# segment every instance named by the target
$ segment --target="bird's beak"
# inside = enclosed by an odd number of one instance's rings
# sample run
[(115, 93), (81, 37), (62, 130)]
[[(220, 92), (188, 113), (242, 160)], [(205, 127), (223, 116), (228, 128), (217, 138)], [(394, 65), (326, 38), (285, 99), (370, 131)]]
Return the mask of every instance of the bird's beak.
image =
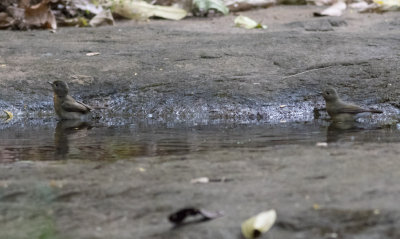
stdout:
[(49, 81), (48, 82), (49, 84), (53, 86), (53, 83)]
[(322, 95), (324, 93), (320, 91), (320, 92), (317, 93), (320, 95)]

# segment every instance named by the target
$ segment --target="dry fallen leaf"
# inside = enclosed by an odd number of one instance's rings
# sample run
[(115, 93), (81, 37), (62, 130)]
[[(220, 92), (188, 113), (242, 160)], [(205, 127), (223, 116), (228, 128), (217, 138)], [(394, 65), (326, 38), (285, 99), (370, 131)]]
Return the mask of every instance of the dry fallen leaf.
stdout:
[(385, 11), (398, 10), (400, 9), (400, 0), (373, 0), (373, 2), (377, 4), (381, 10)]
[(316, 210), (320, 210), (321, 208), (321, 206), (319, 204), (315, 203), (313, 205), (313, 209)]
[(327, 147), (328, 145), (328, 143), (326, 142), (317, 142), (316, 145), (318, 147)]
[(13, 18), (8, 15), (8, 14), (4, 12), (0, 12), (0, 29), (7, 28), (11, 26), (13, 22)]
[(98, 14), (105, 10), (103, 8), (101, 5), (93, 3), (91, 2), (95, 2), (97, 1), (87, 0), (70, 0), (72, 3), (72, 5), (81, 10), (90, 12), (90, 13), (94, 14)]
[(93, 18), (90, 20), (89, 25), (93, 27), (96, 27), (104, 25), (114, 25), (114, 20), (111, 12), (108, 8), (108, 10), (103, 11), (99, 13)]
[(245, 16), (240, 15), (234, 19), (234, 22), (236, 26), (248, 29), (254, 29), (258, 28), (262, 29), (266, 29), (268, 27), (265, 25), (260, 24), (262, 23), (258, 23), (252, 19), (249, 18)]
[(346, 8), (346, 3), (342, 1), (339, 1), (321, 12), (316, 12), (315, 11), (314, 16), (320, 17), (318, 16), (341, 16), (343, 12)]
[(24, 19), (25, 23), (32, 27), (45, 28), (56, 29), (57, 25), (55, 17), (51, 11), (49, 6), (50, 0), (43, 0), (42, 2), (32, 6), (25, 8), (25, 15)]
[(400, 0), (373, 0), (373, 2), (371, 3), (367, 3), (366, 1), (362, 1), (350, 4), (349, 5), (350, 8), (356, 9), (359, 13), (372, 12), (381, 13), (387, 11), (393, 11), (400, 10)]
[(50, 180), (49, 182), (49, 186), (53, 188), (63, 188), (64, 184), (63, 181), (57, 180)]
[(107, 0), (113, 4), (111, 8), (112, 12), (124, 17), (131, 19), (140, 20), (146, 20), (151, 17), (155, 16), (167, 19), (174, 20), (180, 20), (186, 16), (187, 12), (183, 9), (174, 7), (164, 6), (152, 5), (144, 1), (138, 0), (132, 1), (134, 0), (121, 0), (117, 1), (111, 0)]
[(358, 11), (363, 11), (369, 8), (369, 4), (368, 3), (364, 1), (362, 1), (358, 2), (349, 4), (349, 7), (357, 10)]
[(229, 9), (223, 1), (219, 0), (193, 0), (193, 6), (195, 7), (195, 11), (197, 11), (201, 14), (205, 14), (206, 13), (210, 10), (213, 9), (218, 11), (226, 15), (229, 13)]
[(334, 1), (335, 0), (306, 0), (307, 3), (315, 4), (317, 6), (323, 6), (332, 5)]
[(67, 18), (69, 19), (62, 18), (58, 19), (59, 23), (59, 25), (64, 26), (72, 26), (87, 27), (89, 25), (88, 20), (84, 17), (76, 17), (74, 18)]
[(100, 55), (100, 53), (98, 52), (90, 52), (85, 54), (87, 55), (85, 56), (93, 56)]
[(199, 177), (201, 178), (196, 178), (191, 180), (190, 182), (194, 184), (203, 183), (209, 183), (210, 181), (208, 177)]
[(243, 222), (241, 227), (243, 236), (247, 239), (253, 239), (258, 237), (262, 234), (266, 232), (272, 227), (276, 220), (277, 216), (276, 212), (273, 208), (272, 210), (265, 211), (258, 214), (248, 219), (244, 222)]
[(275, 5), (277, 2), (276, 0), (223, 0), (223, 1), (229, 10), (233, 12), (244, 11), (251, 10), (249, 9), (256, 8), (267, 8), (267, 7)]
[(5, 120), (6, 118), (5, 122), (8, 122), (12, 120), (13, 118), (13, 113), (9, 111), (5, 110), (2, 110), (6, 113), (6, 117)]
[[(11, 6), (6, 9), (10, 17), (12, 18), (11, 27), (18, 29), (42, 28), (49, 29), (57, 29), (57, 23), (55, 17), (50, 8), (50, 0), (43, 0), (37, 4), (31, 6), (29, 0), (21, 0), (19, 6)], [(4, 19), (4, 14), (2, 18)]]

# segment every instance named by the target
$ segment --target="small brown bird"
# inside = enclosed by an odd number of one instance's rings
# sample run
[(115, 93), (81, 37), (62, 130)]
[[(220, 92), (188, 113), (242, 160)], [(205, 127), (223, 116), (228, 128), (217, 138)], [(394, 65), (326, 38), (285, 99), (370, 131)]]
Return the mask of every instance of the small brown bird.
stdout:
[(72, 98), (68, 93), (69, 89), (67, 83), (60, 81), (48, 82), (50, 85), (51, 83), (54, 93), (54, 108), (57, 115), (60, 119), (80, 119), (86, 114), (92, 110), (93, 108), (81, 102), (79, 102)]
[(357, 114), (365, 112), (378, 113), (383, 113), (382, 111), (373, 109), (365, 109), (360, 107), (356, 105), (350, 104), (345, 102), (340, 99), (335, 89), (331, 87), (329, 87), (324, 90), (322, 94), (326, 102), (326, 109), (329, 115), (333, 121), (337, 122), (354, 121)]

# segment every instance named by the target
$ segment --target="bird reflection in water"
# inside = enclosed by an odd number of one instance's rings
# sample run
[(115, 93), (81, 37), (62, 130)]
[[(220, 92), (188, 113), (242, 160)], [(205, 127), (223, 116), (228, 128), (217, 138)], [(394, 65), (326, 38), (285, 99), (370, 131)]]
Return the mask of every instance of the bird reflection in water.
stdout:
[(382, 136), (383, 132), (381, 131), (382, 127), (378, 125), (364, 124), (357, 122), (331, 122), (327, 130), (327, 143), (342, 142), (346, 142), (344, 141), (351, 142), (356, 141), (363, 142), (367, 142), (376, 140), (376, 138)]
[(82, 138), (87, 136), (87, 131), (91, 129), (90, 124), (86, 122), (78, 120), (62, 120), (57, 123), (54, 135), (55, 149), (55, 159), (66, 159), (69, 152), (69, 145), (71, 140), (73, 141), (77, 139)]
[(344, 139), (348, 138), (349, 135), (351, 139), (352, 132), (353, 133), (355, 133), (363, 130), (362, 128), (357, 125), (357, 122), (347, 121), (345, 122), (331, 122), (327, 130), (327, 141), (328, 143), (337, 142)]

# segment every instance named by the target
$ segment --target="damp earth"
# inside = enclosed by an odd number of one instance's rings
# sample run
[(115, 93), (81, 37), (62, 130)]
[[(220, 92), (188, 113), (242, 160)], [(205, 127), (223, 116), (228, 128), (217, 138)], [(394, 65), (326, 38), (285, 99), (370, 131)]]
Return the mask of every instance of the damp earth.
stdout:
[[(400, 151), (399, 109), (400, 91), (400, 18), (397, 13), (361, 14), (349, 11), (341, 18), (311, 18), (318, 7), (302, 6), (278, 6), (246, 12), (250, 18), (263, 20), (268, 30), (247, 30), (233, 27), (234, 16), (207, 18), (191, 18), (176, 22), (159, 20), (142, 23), (132, 22), (118, 22), (116, 26), (96, 28), (59, 28), (56, 33), (45, 31), (1, 31), (0, 36), (0, 109), (12, 112), (14, 116), (12, 120), (0, 120), (0, 238), (230, 238), (240, 238), (240, 223), (263, 210), (273, 209), (277, 210), (277, 222), (264, 238), (347, 238), (380, 239), (400, 237), (400, 212), (398, 207), (400, 171), (399, 157)], [(377, 115), (364, 114), (355, 124), (332, 124), (324, 111), (324, 102), (319, 92), (327, 85), (335, 86), (344, 99), (365, 106), (380, 109), (386, 113)], [(52, 107), (52, 94), (47, 81), (63, 80), (68, 82), (72, 96), (88, 104), (99, 108), (86, 121), (56, 121)], [(171, 213), (185, 207), (193, 207), (223, 212), (223, 216), (210, 221), (174, 228), (167, 218)], [(192, 183), (193, 178), (208, 177), (209, 183)]]

